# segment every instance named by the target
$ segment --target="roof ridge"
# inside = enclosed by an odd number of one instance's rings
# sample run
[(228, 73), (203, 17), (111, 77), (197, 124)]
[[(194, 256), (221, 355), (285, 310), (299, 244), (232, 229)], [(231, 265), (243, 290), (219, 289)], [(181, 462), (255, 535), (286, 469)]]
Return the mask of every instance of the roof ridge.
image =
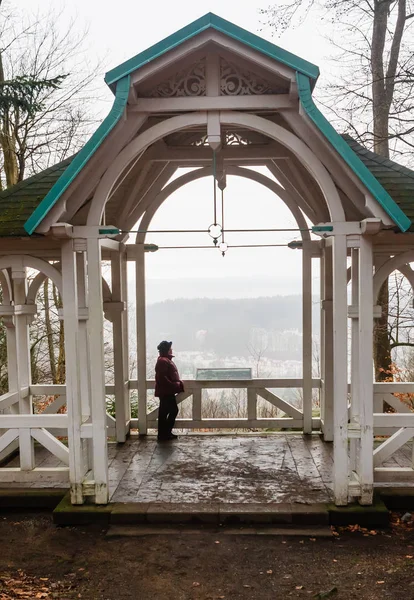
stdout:
[(341, 137), (348, 143), (347, 138), (366, 152), (364, 153), (370, 155), (369, 158), (379, 165), (383, 166), (385, 165), (397, 173), (403, 174), (410, 178), (414, 180), (414, 170), (408, 168), (400, 164), (393, 160), (379, 155), (365, 146), (348, 134), (341, 134)]
[(6, 198), (10, 195), (32, 183), (40, 178), (61, 168), (68, 165), (73, 159), (77, 153), (75, 153), (69, 157), (49, 167), (34, 174), (29, 177), (18, 182), (0, 192), (0, 200)]

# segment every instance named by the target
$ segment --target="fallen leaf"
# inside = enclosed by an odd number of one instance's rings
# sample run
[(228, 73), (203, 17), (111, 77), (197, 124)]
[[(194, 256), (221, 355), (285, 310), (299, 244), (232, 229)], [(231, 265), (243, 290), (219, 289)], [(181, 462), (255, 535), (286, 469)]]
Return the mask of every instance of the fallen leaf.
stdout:
[(200, 583), (198, 582), (193, 582), (192, 585), (194, 587), (199, 587), (200, 585)]
[(302, 585), (297, 586), (295, 588), (296, 590), (300, 590), (304, 589), (304, 586)]
[(220, 544), (220, 541), (215, 541), (215, 544)]
[(267, 574), (271, 574), (274, 572), (270, 569), (266, 571)]
[(246, 588), (251, 588), (251, 586), (247, 584), (243, 584), (243, 587)]
[(413, 557), (413, 555), (406, 555), (405, 557), (409, 559), (412, 559)]
[(386, 582), (382, 580), (383, 581), (378, 581), (375, 583), (379, 584), (383, 584)]

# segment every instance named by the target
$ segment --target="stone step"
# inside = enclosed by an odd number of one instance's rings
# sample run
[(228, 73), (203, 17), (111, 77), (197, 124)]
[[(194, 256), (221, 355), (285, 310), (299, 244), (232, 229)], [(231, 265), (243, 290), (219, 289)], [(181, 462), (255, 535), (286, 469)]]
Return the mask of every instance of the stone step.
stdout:
[(108, 530), (106, 536), (111, 538), (120, 537), (139, 537), (155, 535), (199, 535), (207, 532), (214, 533), (217, 537), (229, 535), (268, 536), (300, 537), (303, 538), (323, 538), (332, 537), (332, 531), (329, 526), (309, 527), (280, 526), (276, 527), (270, 525), (258, 527), (251, 526), (239, 527), (237, 528), (224, 526), (220, 528), (212, 527), (196, 527), (189, 525), (149, 525), (144, 524), (140, 525), (111, 525)]
[(321, 526), (357, 524), (369, 527), (386, 527), (389, 522), (389, 511), (378, 498), (373, 506), (363, 507), (356, 505), (341, 507), (325, 504), (273, 503), (262, 504), (212, 503), (208, 504), (198, 503), (111, 503), (105, 506), (98, 506), (91, 504), (72, 506), (67, 495), (54, 510), (53, 518), (56, 525), (82, 525), (92, 523), (99, 523), (106, 526), (131, 525), (167, 526), (176, 525), (206, 526), (215, 527), (221, 526), (237, 528), (241, 526), (310, 528)]

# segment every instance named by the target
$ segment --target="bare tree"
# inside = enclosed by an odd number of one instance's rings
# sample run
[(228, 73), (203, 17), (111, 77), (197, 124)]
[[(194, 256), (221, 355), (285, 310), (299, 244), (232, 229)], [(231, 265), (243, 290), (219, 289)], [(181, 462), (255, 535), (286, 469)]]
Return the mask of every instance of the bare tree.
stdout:
[[(340, 72), (336, 67), (335, 80), (325, 87), (323, 104), (330, 114), (338, 119), (342, 128), (365, 144), (373, 146), (374, 152), (389, 159), (391, 147), (393, 153), (411, 157), (414, 144), (414, 54), (409, 39), (414, 16), (414, 0), (282, 0), (262, 11), (266, 23), (280, 34), (289, 27), (302, 24), (311, 13), (323, 18)], [(391, 347), (389, 332), (389, 285), (387, 279), (380, 290), (378, 302), (382, 307), (382, 316), (376, 323), (374, 334), (374, 361), (377, 380), (387, 379), (392, 370)]]
[(75, 23), (71, 21), (65, 30), (60, 31), (57, 24), (61, 21), (62, 13), (54, 11), (44, 14), (30, 15), (18, 10), (8, 11), (3, 2), (0, 6), (0, 154), (1, 184), (8, 187), (36, 172), (64, 159), (83, 145), (94, 121), (87, 111), (88, 101), (96, 70), (89, 66), (84, 48), (85, 31), (76, 31)]

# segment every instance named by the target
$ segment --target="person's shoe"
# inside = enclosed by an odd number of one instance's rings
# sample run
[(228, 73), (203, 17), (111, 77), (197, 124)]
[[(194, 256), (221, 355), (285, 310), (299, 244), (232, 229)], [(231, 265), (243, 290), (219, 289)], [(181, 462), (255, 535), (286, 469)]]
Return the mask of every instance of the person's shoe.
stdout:
[(167, 440), (168, 439), (171, 440), (178, 439), (178, 436), (172, 433), (168, 436)]

